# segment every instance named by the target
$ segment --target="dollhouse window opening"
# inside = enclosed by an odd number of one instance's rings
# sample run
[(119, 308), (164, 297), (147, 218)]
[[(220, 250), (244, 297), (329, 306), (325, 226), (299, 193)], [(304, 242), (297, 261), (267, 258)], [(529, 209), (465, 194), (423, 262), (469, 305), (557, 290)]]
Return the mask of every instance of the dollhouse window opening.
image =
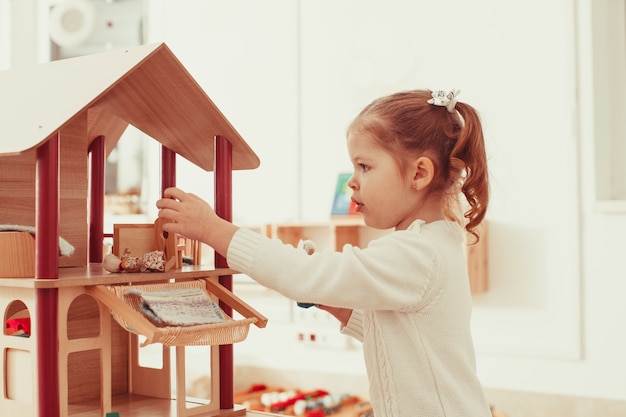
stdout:
[(101, 334), (100, 321), (100, 313), (97, 301), (92, 297), (86, 294), (81, 294), (74, 299), (71, 303), (68, 310), (67, 329), (67, 339), (72, 340), (97, 337)]
[(184, 349), (186, 359), (184, 369), (186, 392), (181, 394), (186, 395), (188, 403), (196, 401), (200, 404), (206, 404), (212, 400), (212, 384), (216, 383), (215, 377), (212, 373), (211, 362), (214, 346), (179, 346), (172, 349), (166, 348), (160, 343), (154, 343), (142, 346), (146, 340), (146, 336), (134, 335), (138, 341), (133, 355), (137, 358), (138, 367), (159, 370), (165, 370), (165, 356), (167, 355), (169, 360), (170, 382), (170, 388), (173, 398), (177, 396), (178, 382), (176, 378), (177, 372), (176, 349)]
[(4, 332), (5, 335), (25, 337), (30, 337), (31, 331), (30, 316), (30, 312), (22, 300), (15, 300), (9, 304), (5, 312), (5, 316), (4, 321), (5, 325)]
[(141, 368), (159, 369), (163, 369), (164, 365), (164, 347), (162, 343), (145, 344), (147, 338), (143, 335), (137, 335), (138, 339), (138, 345), (135, 354), (137, 356), (138, 364)]
[(3, 349), (4, 361), (4, 366), (3, 373), (5, 380), (5, 391), (3, 394), (4, 399), (25, 403), (33, 403), (34, 399), (34, 392), (32, 388), (32, 381), (30, 377), (33, 371), (33, 365), (32, 354), (30, 351), (16, 348), (8, 348)]
[[(211, 394), (213, 384), (219, 383), (217, 375), (213, 375), (211, 371), (211, 362), (212, 352), (219, 347), (216, 346), (185, 346), (176, 349), (184, 349), (186, 360), (184, 364), (184, 369), (186, 392), (182, 393), (191, 401), (196, 400), (201, 404), (209, 402), (213, 399)], [(177, 387), (172, 385), (172, 391), (176, 396), (177, 392)], [(175, 352), (172, 352), (173, 357)]]

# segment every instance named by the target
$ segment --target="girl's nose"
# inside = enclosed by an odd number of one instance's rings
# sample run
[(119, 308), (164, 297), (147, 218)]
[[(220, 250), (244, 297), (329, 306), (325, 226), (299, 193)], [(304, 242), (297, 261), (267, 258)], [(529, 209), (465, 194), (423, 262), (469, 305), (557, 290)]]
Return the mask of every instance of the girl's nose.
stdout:
[(351, 188), (349, 189), (356, 190), (357, 188), (357, 183), (354, 177), (354, 175), (352, 175), (349, 179), (347, 183), (347, 185)]

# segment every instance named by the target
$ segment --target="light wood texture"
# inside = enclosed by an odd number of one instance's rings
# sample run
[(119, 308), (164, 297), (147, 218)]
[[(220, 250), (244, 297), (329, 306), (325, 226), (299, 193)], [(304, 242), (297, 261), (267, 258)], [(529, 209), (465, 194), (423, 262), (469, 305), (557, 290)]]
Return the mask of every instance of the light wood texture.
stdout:
[[(89, 226), (88, 212), (89, 146), (97, 136), (104, 136), (106, 155), (110, 153), (127, 126), (131, 124), (170, 150), (206, 170), (214, 170), (214, 139), (218, 136), (225, 138), (232, 147), (232, 169), (254, 169), (260, 164), (257, 156), (165, 44), (161, 43), (58, 61), (10, 71), (0, 71), (0, 125), (3, 131), (0, 141), (0, 194), (11, 198), (0, 199), (0, 223), (35, 226), (36, 150), (53, 137), (59, 136), (59, 232), (75, 249), (74, 254), (60, 259), (59, 279), (15, 278), (19, 271), (0, 278), (0, 298), (6, 311), (15, 311), (19, 302), (27, 306), (34, 335), (29, 338), (1, 335), (2, 346), (13, 350), (0, 356), (3, 360), (20, 357), (8, 365), (2, 362), (2, 392), (20, 396), (20, 402), (0, 397), (0, 415), (36, 416), (39, 405), (38, 381), (44, 381), (37, 373), (37, 332), (35, 295), (38, 289), (58, 289), (58, 298), (52, 311), (43, 313), (56, 314), (59, 343), (48, 347), (59, 351), (60, 378), (51, 382), (52, 390), (44, 389), (41, 398), (47, 399), (60, 384), (61, 415), (101, 415), (116, 406), (124, 417), (144, 415), (155, 416), (190, 416), (200, 413), (197, 408), (178, 407), (170, 400), (132, 396), (133, 384), (139, 382), (128, 373), (140, 371), (127, 368), (134, 356), (127, 337), (120, 336), (120, 327), (111, 321), (108, 306), (93, 301), (99, 285), (168, 282), (173, 280), (207, 279), (237, 273), (227, 268), (208, 269), (200, 265), (176, 267), (167, 273), (110, 274), (99, 264), (88, 264)], [(221, 410), (213, 404), (211, 410), (202, 409), (202, 416), (245, 416), (244, 409)], [(20, 245), (14, 258), (35, 267), (34, 251)], [(174, 237), (163, 246), (174, 261), (180, 258), (177, 243)], [(248, 315), (259, 314), (237, 297), (230, 301)], [(200, 247), (191, 245), (195, 262), (199, 263)], [(112, 401), (113, 393), (127, 394), (120, 402)], [(218, 374), (218, 357), (213, 357), (212, 372)], [(150, 395), (172, 396), (149, 390)], [(27, 371), (23, 374), (7, 370), (20, 370), (20, 366)], [(131, 383), (117, 383), (120, 376)], [(145, 385), (150, 386), (150, 376), (146, 374)], [(259, 315), (264, 326), (266, 319)]]
[[(119, 413), (120, 417), (178, 417), (176, 401), (168, 399), (162, 399), (135, 394), (127, 394), (113, 397), (113, 401), (112, 410)], [(233, 409), (220, 409), (199, 414), (200, 417), (231, 417), (248, 416), (253, 417), (270, 416), (267, 414), (247, 413), (245, 408), (236, 404)], [(71, 405), (69, 410), (72, 417), (103, 417), (97, 408), (97, 401), (88, 402)], [(193, 410), (194, 406), (202, 403), (199, 402), (188, 402), (187, 407)]]
[(12, 277), (17, 278), (30, 277), (34, 277), (35, 267), (35, 239), (29, 232), (0, 232), (0, 252), (3, 260), (0, 264), (0, 277)]
[(224, 302), (234, 310), (246, 318), (256, 318), (257, 320), (254, 324), (261, 329), (267, 326), (268, 319), (258, 311), (216, 281), (209, 279), (205, 279), (206, 285), (209, 292), (213, 294), (219, 299)]
[(161, 354), (161, 367), (159, 368), (140, 366), (139, 353), (140, 345), (138, 336), (134, 334), (130, 334), (130, 351), (129, 372), (130, 388), (128, 392), (151, 397), (170, 400), (172, 398), (171, 391), (171, 369), (170, 348), (162, 347)]
[[(209, 280), (184, 280), (186, 281), (139, 285), (133, 285), (111, 286), (107, 288), (103, 286), (87, 286), (84, 290), (109, 308), (117, 321), (124, 327), (135, 333), (141, 334), (146, 337), (145, 343), (161, 343), (167, 346), (202, 345), (215, 345), (240, 342), (247, 336), (249, 325), (258, 322), (257, 327), (265, 327), (267, 319), (220, 284)], [(210, 297), (216, 298), (232, 308), (244, 317), (244, 319), (229, 319), (224, 322), (181, 327), (156, 324), (147, 318), (142, 310), (141, 302), (134, 298), (128, 298), (124, 297), (125, 291), (130, 288), (148, 291), (190, 288), (201, 289)]]
[[(88, 169), (87, 148), (87, 112), (73, 118), (60, 128), (60, 141), (59, 158), (63, 160), (59, 165), (60, 176), (59, 181), (60, 205), (59, 234), (75, 247), (72, 255), (59, 258), (59, 266), (81, 266), (87, 263), (87, 188)], [(0, 194), (12, 197), (0, 199), (0, 223), (35, 226), (35, 154), (31, 150), (19, 155), (0, 156)], [(3, 139), (9, 137), (3, 136), (0, 140), (0, 145)]]
[(58, 317), (59, 355), (59, 382), (61, 415), (68, 415), (69, 404), (86, 400), (99, 399), (101, 410), (111, 410), (112, 380), (111, 320), (107, 309), (99, 304), (91, 297), (85, 294), (82, 287), (70, 287), (59, 290)]
[(143, 254), (157, 250), (154, 226), (153, 224), (114, 224), (112, 253), (121, 258), (125, 250), (129, 249), (131, 256), (141, 257)]
[(166, 273), (111, 273), (105, 270), (100, 263), (94, 263), (84, 267), (61, 268), (59, 272), (59, 278), (54, 280), (25, 278), (21, 279), (5, 278), (0, 278), (0, 287), (45, 288), (60, 288), (76, 286), (109, 285), (114, 284), (160, 282), (172, 279), (192, 279), (237, 274), (237, 271), (227, 268), (212, 269), (201, 265), (185, 265), (179, 269), (173, 269)]
[(142, 314), (132, 309), (122, 300), (113, 293), (102, 286), (93, 286), (84, 288), (86, 292), (96, 298), (106, 306), (114, 311), (123, 311), (128, 318), (128, 321), (132, 322), (134, 330), (140, 334), (151, 334), (154, 329), (154, 325)]
[(349, 226), (345, 226), (335, 225), (334, 230), (335, 240), (335, 244), (336, 250), (340, 250), (347, 244), (355, 245), (356, 246), (360, 246), (360, 232), (359, 227)]
[(192, 259), (192, 265), (200, 265), (202, 258), (202, 243), (198, 241), (189, 239), (184, 239), (184, 249), (183, 251), (186, 256), (190, 256)]
[[(27, 338), (7, 335), (3, 331), (0, 335), (0, 345), (4, 351), (0, 358), (0, 367), (2, 374), (0, 381), (0, 389), (3, 394), (0, 398), (0, 416), (36, 417), (37, 410), (34, 406), (38, 394), (37, 377), (37, 356), (36, 351), (38, 330), (37, 323), (31, 321), (31, 336)], [(26, 310), (31, 318), (36, 316), (36, 301), (35, 292), (27, 288), (3, 288), (0, 292), (0, 310), (14, 315), (18, 311)]]
[(182, 267), (182, 255), (178, 248), (178, 240), (175, 234), (170, 234), (163, 231), (163, 225), (172, 221), (170, 220), (161, 218), (157, 218), (154, 223), (154, 237), (157, 250), (163, 251), (165, 260), (166, 260), (165, 271), (169, 271), (172, 267), (177, 268)]
[(300, 239), (305, 239), (303, 232), (303, 226), (299, 225), (285, 225), (281, 226), (279, 225), (274, 229), (275, 233), (274, 237), (278, 238), (284, 243), (286, 243), (296, 247)]
[(87, 264), (88, 242), (88, 224), (87, 220), (88, 198), (88, 177), (87, 129), (88, 121), (86, 111), (73, 118), (60, 129), (59, 172), (60, 170), (59, 185), (60, 189), (59, 234), (74, 246), (74, 252), (72, 256), (59, 258), (59, 266), (82, 266)]
[[(133, 393), (120, 398), (140, 398), (140, 403), (127, 404), (116, 408), (114, 399), (119, 397), (113, 394), (120, 391), (119, 383), (113, 384), (117, 368), (125, 367), (127, 360), (115, 361), (113, 351), (130, 350), (123, 345), (117, 348), (112, 333), (118, 326), (114, 325), (109, 314), (109, 307), (120, 300), (108, 291), (86, 278), (81, 278), (74, 284), (88, 282), (95, 285), (60, 285), (59, 290), (59, 315), (58, 319), (59, 337), (60, 397), (61, 415), (102, 415), (99, 410), (110, 411), (125, 410), (123, 416), (155, 416), (162, 415), (183, 417), (200, 416), (245, 416), (245, 409), (221, 410), (216, 402), (200, 405), (191, 403), (181, 394), (174, 404), (170, 399), (170, 376), (169, 353), (164, 354), (163, 370), (139, 367), (137, 355), (130, 354), (130, 367), (131, 387), (121, 387), (125, 394), (131, 389)], [(36, 387), (36, 372), (35, 337), (23, 338), (11, 336), (1, 336), (3, 345), (21, 354), (16, 356), (9, 353), (3, 360), (13, 361), (8, 368), (16, 370), (21, 367), (30, 371), (27, 375), (13, 372), (4, 375), (3, 388), (11, 395), (18, 398), (36, 398), (36, 392), (31, 391)], [(12, 314), (27, 308), (31, 317), (35, 317), (34, 287), (9, 287), (4, 289), (0, 298), (6, 311)], [(217, 275), (213, 278), (203, 280), (212, 290), (243, 315), (248, 316), (256, 311), (217, 283)], [(33, 402), (20, 405), (13, 401), (0, 401), (0, 414), (30, 416), (35, 417), (36, 409)], [(185, 393), (184, 348), (177, 348), (177, 364), (176, 371), (178, 392)], [(167, 280), (163, 274), (106, 274), (119, 278), (139, 277), (147, 282), (154, 282), (155, 275)], [(208, 273), (197, 267), (190, 267), (188, 273), (178, 272), (179, 276), (188, 279), (190, 275), (200, 274), (206, 277)], [(212, 348), (212, 374), (217, 375), (219, 371), (218, 350)], [(219, 387), (213, 381), (211, 398), (219, 398)], [(232, 274), (233, 270), (226, 269), (208, 272), (215, 274)], [(94, 298), (100, 299), (101, 293), (104, 297), (113, 296), (104, 304), (97, 303)], [(259, 314), (259, 322), (263, 327), (268, 320)], [(137, 341), (135, 337), (130, 352), (137, 350)], [(149, 398), (136, 397), (137, 393), (149, 395)], [(35, 281), (31, 278), (14, 282)], [(33, 322), (33, 332), (37, 328)], [(24, 383), (26, 377), (30, 383)], [(158, 414), (165, 411), (170, 414)], [(94, 267), (94, 271), (102, 271)], [(158, 405), (156, 409), (150, 407)]]
[[(162, 352), (163, 366), (159, 369), (148, 368), (140, 366), (138, 359), (138, 338), (133, 334), (131, 346), (130, 372), (132, 392), (136, 394), (143, 394), (162, 399), (170, 397), (170, 371), (169, 348), (164, 347)], [(220, 409), (219, 401), (214, 400), (201, 404), (190, 406), (187, 397), (185, 358), (185, 346), (176, 346), (176, 412), (178, 417), (206, 416), (221, 415), (245, 415), (245, 410), (235, 410), (231, 413), (225, 414)], [(121, 312), (127, 316), (134, 316), (132, 320), (132, 326), (137, 333), (151, 335), (155, 326), (141, 314), (130, 308), (124, 301), (102, 286), (83, 287), (86, 293), (92, 295), (117, 314)], [(265, 327), (267, 319), (216, 281), (209, 279), (203, 279), (204, 284), (210, 292), (247, 318), (253, 316), (257, 319), (259, 327)], [(219, 349), (215, 346), (211, 346), (211, 375), (219, 375)], [(213, 377), (211, 383), (211, 399), (218, 399), (220, 395), (220, 388)], [(102, 410), (109, 410), (110, 401), (102, 401)], [(100, 398), (110, 398), (110, 390)]]
[[(186, 417), (216, 414), (220, 414), (220, 405), (218, 400), (220, 397), (220, 387), (217, 380), (214, 376), (219, 373), (219, 346), (211, 346), (210, 350), (211, 372), (212, 377), (210, 381), (210, 401), (198, 401), (198, 404), (190, 404), (186, 398), (187, 388), (186, 384), (185, 357), (185, 347), (176, 347), (176, 369), (177, 373), (176, 380), (176, 398), (178, 416)], [(236, 410), (233, 410), (234, 415), (238, 414), (245, 415), (245, 411), (238, 407)]]
[(35, 226), (35, 152), (30, 151), (19, 155), (4, 156), (0, 160), (0, 193), (6, 197), (0, 199), (0, 223), (5, 224), (16, 224), (30, 226)]
[(88, 109), (88, 131), (87, 138), (89, 146), (98, 136), (104, 136), (105, 140), (105, 152), (107, 157), (109, 156), (124, 132), (128, 126), (128, 122), (101, 107), (92, 107)]
[(124, 253), (128, 250), (131, 256), (140, 257), (147, 253), (154, 251), (163, 251), (166, 262), (165, 267), (165, 272), (169, 271), (173, 268), (182, 268), (182, 252), (187, 245), (182, 245), (179, 251), (178, 240), (175, 235), (169, 235), (163, 231), (163, 224), (170, 221), (166, 219), (157, 218), (153, 224), (114, 224), (112, 253), (121, 258)]
[[(217, 107), (165, 44), (160, 43), (47, 63), (14, 71), (0, 71), (0, 124), (3, 128), (3, 135), (0, 139), (0, 154), (18, 154), (38, 146), (79, 113), (92, 109), (108, 112), (129, 123), (204, 170), (213, 170), (213, 139), (217, 134), (226, 137), (233, 146), (233, 169), (253, 169), (259, 166), (259, 159)], [(122, 123), (116, 120), (112, 122), (115, 126), (103, 127), (100, 115), (93, 115), (100, 120), (91, 124), (89, 141), (103, 132), (117, 134)], [(107, 151), (113, 145), (107, 141)], [(95, 131), (99, 125), (101, 132)]]
[(227, 138), (233, 148), (233, 169), (253, 169), (260, 164), (256, 155), (177, 59), (165, 44), (155, 44), (43, 64), (14, 71), (0, 71), (0, 125), (4, 129), (0, 141), (0, 194), (11, 197), (0, 200), (0, 223), (35, 226), (35, 150), (56, 133), (60, 132), (60, 234), (76, 248), (73, 256), (59, 258), (60, 266), (83, 266), (87, 263), (88, 147), (97, 136), (105, 136), (106, 154), (111, 152), (128, 124), (132, 124), (162, 144), (205, 170), (213, 170), (213, 144), (216, 134)]

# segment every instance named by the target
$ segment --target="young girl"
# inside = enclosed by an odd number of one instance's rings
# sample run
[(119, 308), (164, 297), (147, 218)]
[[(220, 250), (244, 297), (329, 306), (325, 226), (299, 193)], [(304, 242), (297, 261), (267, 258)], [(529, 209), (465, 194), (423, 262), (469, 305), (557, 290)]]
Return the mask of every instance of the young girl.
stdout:
[(380, 229), (396, 229), (391, 233), (373, 241), (364, 249), (346, 245), (341, 252), (317, 252), (312, 255), (221, 219), (206, 202), (177, 188), (167, 189), (158, 204), (159, 216), (174, 220), (163, 227), (165, 231), (205, 242), (227, 258), (230, 267), (292, 299), (313, 303), (334, 315), (341, 322), (341, 331), (361, 341), (370, 385), (370, 399), (375, 417), (489, 417), (491, 413), (475, 371), (475, 356), (470, 330), (471, 298), (464, 254), (465, 231), (479, 238), (476, 228), (484, 217), (488, 202), (488, 178), (483, 134), (479, 117), (471, 106), (457, 101), (457, 92), (418, 90), (398, 93), (375, 100), (358, 115), (347, 130), (347, 149), (355, 170), (348, 183), (353, 192), (352, 198), (366, 225)]

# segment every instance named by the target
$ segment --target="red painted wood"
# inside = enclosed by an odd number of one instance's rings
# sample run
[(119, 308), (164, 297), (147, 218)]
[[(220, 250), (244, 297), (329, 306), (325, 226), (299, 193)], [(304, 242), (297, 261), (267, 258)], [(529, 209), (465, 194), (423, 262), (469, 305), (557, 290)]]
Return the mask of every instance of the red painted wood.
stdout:
[[(221, 136), (216, 136), (214, 146), (214, 178), (215, 184), (214, 191), (215, 195), (214, 208), (217, 215), (228, 221), (232, 221), (232, 144), (225, 138)], [(219, 345), (220, 369), (220, 409), (232, 409), (234, 405), (233, 350), (233, 345)], [(216, 268), (228, 267), (226, 258), (215, 252), (215, 264)], [(219, 282), (229, 290), (232, 290), (232, 275), (228, 275), (219, 277)], [(220, 306), (225, 313), (232, 316), (232, 308), (221, 302)]]
[(105, 141), (105, 136), (97, 136), (89, 147), (91, 168), (90, 179), (90, 202), (89, 247), (89, 263), (101, 263), (103, 260), (104, 218), (105, 173), (106, 160)]
[[(36, 279), (58, 279), (59, 267), (59, 145), (60, 139), (58, 132), (37, 149), (36, 176)], [(60, 417), (58, 350), (58, 329), (57, 325), (58, 311), (57, 289), (36, 289), (36, 317), (38, 373), (38, 413), (40, 417)]]
[(163, 195), (164, 190), (167, 188), (176, 186), (176, 153), (168, 148), (162, 145), (162, 151), (161, 188), (161, 195)]

